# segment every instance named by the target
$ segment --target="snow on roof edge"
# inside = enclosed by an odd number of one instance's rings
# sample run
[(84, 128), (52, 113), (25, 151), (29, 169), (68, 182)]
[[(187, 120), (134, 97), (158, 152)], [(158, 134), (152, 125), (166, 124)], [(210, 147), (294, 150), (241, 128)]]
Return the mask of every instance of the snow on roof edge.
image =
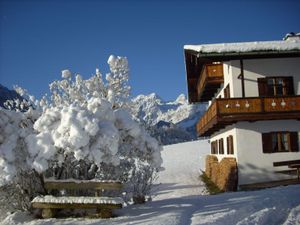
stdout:
[(195, 51), (199, 53), (244, 53), (248, 52), (271, 51), (286, 51), (299, 50), (300, 52), (300, 39), (292, 39), (294, 40), (276, 41), (269, 41), (249, 42), (227, 43), (212, 44), (196, 45), (184, 45), (184, 50), (190, 50)]

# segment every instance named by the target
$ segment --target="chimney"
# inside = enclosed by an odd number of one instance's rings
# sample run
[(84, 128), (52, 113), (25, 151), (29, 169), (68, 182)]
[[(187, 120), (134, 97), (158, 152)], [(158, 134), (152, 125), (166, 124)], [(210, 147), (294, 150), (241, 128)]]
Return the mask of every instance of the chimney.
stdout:
[(285, 41), (300, 41), (300, 33), (297, 33), (291, 32), (287, 34), (286, 34), (284, 38), (282, 39)]

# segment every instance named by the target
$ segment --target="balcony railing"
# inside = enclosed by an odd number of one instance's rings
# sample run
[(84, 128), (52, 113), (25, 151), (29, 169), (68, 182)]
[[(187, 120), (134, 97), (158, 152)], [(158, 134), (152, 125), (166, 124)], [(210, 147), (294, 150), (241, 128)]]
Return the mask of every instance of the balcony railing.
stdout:
[(259, 97), (241, 98), (219, 99), (215, 99), (206, 112), (200, 119), (197, 125), (197, 131), (199, 136), (209, 136), (215, 132), (223, 128), (227, 125), (232, 124), (239, 121), (249, 121), (268, 120), (291, 119), (300, 119), (300, 96), (282, 96), (280, 97)]
[(204, 66), (202, 71), (201, 72), (199, 81), (198, 79), (197, 88), (197, 94), (200, 100), (201, 101), (205, 101), (210, 100), (213, 95), (223, 82), (223, 64), (208, 64)]

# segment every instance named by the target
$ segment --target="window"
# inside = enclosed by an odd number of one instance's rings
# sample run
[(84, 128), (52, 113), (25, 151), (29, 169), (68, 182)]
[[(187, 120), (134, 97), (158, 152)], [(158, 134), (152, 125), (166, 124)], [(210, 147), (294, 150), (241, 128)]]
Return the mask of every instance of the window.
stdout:
[(297, 152), (299, 149), (299, 145), (298, 143), (299, 141), (297, 132), (271, 132), (269, 133), (263, 133), (262, 135), (263, 149), (263, 153), (267, 153), (286, 152)]
[(289, 151), (290, 147), (289, 148), (290, 137), (289, 133), (275, 133), (271, 135), (272, 139), (272, 151), (274, 152), (278, 152)]
[(223, 138), (219, 139), (219, 154), (224, 154), (224, 149)]
[(269, 96), (279, 96), (286, 95), (287, 89), (287, 88), (283, 79), (281, 78), (270, 78), (272, 79), (267, 79), (267, 92)]
[(224, 98), (230, 98), (230, 88), (229, 83), (224, 90)]
[(233, 136), (231, 135), (230, 134), (227, 138), (227, 154), (229, 155), (230, 154), (234, 154), (233, 140)]
[(258, 78), (258, 84), (259, 96), (279, 96), (290, 95), (294, 95), (293, 78), (294, 77), (269, 77), (267, 78)]
[(217, 141), (213, 141), (212, 143), (211, 141), (211, 154), (218, 154), (218, 145)]

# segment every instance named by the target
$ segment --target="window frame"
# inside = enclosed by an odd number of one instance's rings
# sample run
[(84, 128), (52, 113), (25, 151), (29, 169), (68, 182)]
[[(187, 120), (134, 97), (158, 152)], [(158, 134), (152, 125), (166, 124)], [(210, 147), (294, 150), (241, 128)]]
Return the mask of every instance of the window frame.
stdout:
[(275, 131), (277, 132), (262, 133), (262, 143), (263, 153), (279, 153), (298, 152), (299, 150), (299, 137), (298, 132), (280, 131)]
[[(293, 77), (289, 76), (279, 76), (277, 77), (269, 77), (259, 78), (257, 79), (259, 96), (262, 97), (286, 96), (290, 95), (294, 95)], [(282, 84), (280, 84), (279, 80), (282, 80)], [(273, 81), (271, 85), (269, 81)]]

